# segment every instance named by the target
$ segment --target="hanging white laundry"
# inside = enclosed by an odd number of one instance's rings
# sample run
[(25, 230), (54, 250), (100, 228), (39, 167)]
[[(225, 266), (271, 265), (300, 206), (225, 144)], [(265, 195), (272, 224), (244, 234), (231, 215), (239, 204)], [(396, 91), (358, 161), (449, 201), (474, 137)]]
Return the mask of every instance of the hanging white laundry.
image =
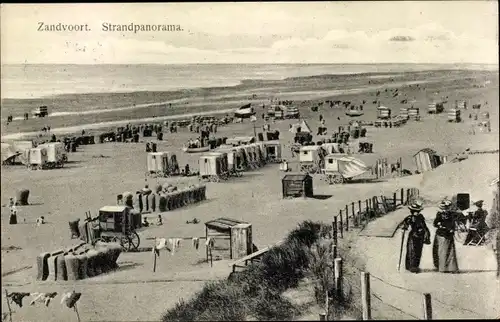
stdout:
[(197, 237), (193, 237), (192, 240), (193, 246), (197, 251), (199, 247), (199, 238)]
[(157, 240), (156, 249), (159, 250), (164, 249), (166, 246), (166, 242), (168, 241), (164, 238), (160, 238), (158, 239)]

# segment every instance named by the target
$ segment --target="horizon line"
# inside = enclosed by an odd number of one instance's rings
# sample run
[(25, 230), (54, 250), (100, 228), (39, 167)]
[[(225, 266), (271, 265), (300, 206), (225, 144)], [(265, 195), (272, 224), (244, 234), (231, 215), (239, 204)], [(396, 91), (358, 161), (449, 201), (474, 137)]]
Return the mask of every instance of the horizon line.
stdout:
[(73, 65), (77, 66), (100, 65), (391, 65), (395, 64), (406, 65), (471, 65), (487, 65), (498, 66), (498, 63), (486, 63), (470, 62), (448, 63), (431, 63), (421, 62), (417, 63), (399, 62), (393, 62), (375, 63), (371, 62), (359, 63), (335, 63), (330, 63), (1, 63), (0, 66), (15, 65)]

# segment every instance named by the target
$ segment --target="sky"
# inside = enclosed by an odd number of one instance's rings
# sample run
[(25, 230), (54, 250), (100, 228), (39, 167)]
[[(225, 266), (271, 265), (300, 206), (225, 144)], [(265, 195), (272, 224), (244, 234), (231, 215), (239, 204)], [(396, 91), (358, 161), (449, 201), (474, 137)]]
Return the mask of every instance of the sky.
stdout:
[[(2, 4), (0, 12), (1, 22), (1, 63), (106, 64), (135, 64), (146, 63), (169, 64), (220, 63), (454, 63), (498, 64), (498, 9), (496, 1), (417, 1), (371, 2), (356, 1), (348, 2), (203, 3), (59, 4)], [(180, 25), (183, 31), (129, 32), (106, 32), (102, 30), (102, 23), (115, 24), (151, 24)], [(47, 24), (87, 24), (91, 30), (86, 32), (63, 32), (37, 31), (40, 22)]]

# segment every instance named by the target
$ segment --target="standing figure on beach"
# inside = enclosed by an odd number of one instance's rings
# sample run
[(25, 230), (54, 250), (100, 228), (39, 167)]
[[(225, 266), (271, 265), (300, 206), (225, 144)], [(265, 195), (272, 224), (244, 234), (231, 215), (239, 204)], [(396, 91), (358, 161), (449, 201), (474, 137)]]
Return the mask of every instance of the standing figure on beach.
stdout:
[(437, 213), (433, 224), (437, 228), (433, 246), (433, 260), (434, 266), (439, 272), (450, 273), (458, 273), (458, 267), (454, 237), (456, 214), (451, 209), (451, 201), (444, 199), (438, 207), (442, 210)]
[(411, 229), (407, 241), (406, 250), (405, 269), (413, 273), (420, 273), (420, 267), (419, 269), (424, 244), (430, 244), (430, 232), (425, 222), (425, 218), (421, 213), (423, 206), (421, 202), (416, 201), (408, 207), (410, 211), (410, 215), (405, 218), (401, 224), (404, 231), (411, 227)]

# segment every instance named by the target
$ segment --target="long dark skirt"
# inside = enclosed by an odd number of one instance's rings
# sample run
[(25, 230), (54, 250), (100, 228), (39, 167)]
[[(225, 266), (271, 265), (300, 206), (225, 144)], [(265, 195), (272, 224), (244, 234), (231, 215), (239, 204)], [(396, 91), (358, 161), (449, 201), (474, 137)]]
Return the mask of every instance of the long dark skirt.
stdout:
[(414, 237), (411, 233), (408, 238), (406, 250), (405, 266), (406, 270), (413, 272), (418, 272), (420, 264), (422, 253), (424, 242), (423, 238)]
[(435, 268), (440, 272), (458, 272), (458, 267), (455, 244), (453, 237), (449, 238), (444, 237), (436, 235), (434, 240), (433, 249), (433, 260)]

